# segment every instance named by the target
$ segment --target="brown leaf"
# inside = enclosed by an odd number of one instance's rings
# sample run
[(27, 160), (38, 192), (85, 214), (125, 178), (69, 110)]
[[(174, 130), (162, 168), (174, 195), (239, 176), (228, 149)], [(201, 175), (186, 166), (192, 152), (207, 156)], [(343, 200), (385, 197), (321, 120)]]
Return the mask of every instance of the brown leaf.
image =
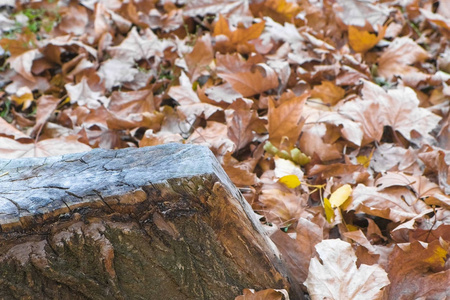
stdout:
[(234, 152), (235, 148), (235, 144), (227, 137), (227, 133), (228, 129), (226, 125), (221, 123), (212, 121), (208, 121), (205, 128), (200, 127), (195, 130), (188, 140), (189, 142), (197, 144), (203, 144), (209, 147), (214, 154), (215, 154), (219, 161), (222, 161), (223, 156), (224, 156), (229, 152)]
[(315, 246), (317, 252), (320, 259), (316, 257), (311, 260), (308, 277), (304, 284), (307, 286), (310, 297), (314, 300), (323, 299), (382, 299), (384, 292), (384, 288), (390, 283), (387, 274), (379, 265), (370, 265), (361, 264), (358, 269), (356, 262), (357, 258), (350, 244), (340, 240), (335, 239), (333, 240), (325, 240)]
[(408, 37), (401, 37), (394, 40), (378, 59), (378, 74), (388, 80), (392, 80), (396, 76), (400, 76), (418, 72), (418, 71), (415, 67), (409, 66), (418, 62), (422, 62), (428, 58), (429, 54), (421, 47)]
[(448, 284), (450, 281), (450, 269), (444, 270), (444, 265), (447, 259), (448, 253), (448, 246), (441, 245), (439, 239), (427, 244), (423, 244), (417, 241), (410, 244), (403, 244), (401, 249), (398, 245), (395, 247), (389, 259), (389, 266), (387, 270), (391, 284), (388, 288), (388, 295), (387, 299), (446, 299), (450, 292), (450, 288)]
[(184, 59), (185, 59), (188, 69), (191, 82), (195, 82), (207, 68), (207, 66), (211, 63), (214, 58), (213, 50), (211, 43), (211, 38), (208, 33), (197, 40), (191, 52), (185, 55)]
[(282, 289), (269, 289), (261, 290), (257, 292), (251, 289), (244, 289), (243, 291), (243, 295), (239, 296), (236, 297), (235, 300), (289, 300), (289, 296), (286, 290)]
[(319, 219), (321, 215), (316, 216), (316, 217), (309, 219), (303, 217), (299, 218), (297, 227), (296, 228), (296, 238), (294, 239), (287, 234), (280, 230), (275, 231), (271, 236), (271, 238), (277, 246), (287, 263), (287, 267), (291, 277), (296, 281), (304, 283), (308, 275), (308, 270), (311, 258), (316, 254), (315, 246), (324, 239), (324, 229), (320, 225)]
[(70, 98), (70, 103), (76, 103), (81, 106), (86, 105), (88, 108), (95, 109), (103, 105), (107, 107), (110, 100), (104, 96), (102, 92), (98, 91), (94, 91), (89, 85), (88, 82), (87, 77), (83, 77), (81, 81), (77, 84), (66, 84), (65, 87)]
[(357, 27), (349, 26), (349, 32), (348, 30), (349, 38), (349, 43), (352, 48), (357, 52), (365, 52), (369, 50), (375, 46), (384, 36), (387, 27), (383, 26), (379, 31), (378, 35), (372, 34), (367, 31), (360, 31)]
[(231, 104), (227, 110), (225, 110), (225, 115), (228, 128), (228, 136), (236, 145), (236, 151), (240, 150), (252, 142), (255, 136), (255, 132), (260, 133), (265, 131), (265, 122), (259, 118), (257, 112), (251, 109), (254, 101), (242, 99), (239, 99)]
[(78, 137), (70, 136), (67, 137), (43, 140), (36, 143), (31, 143), (25, 144), (8, 138), (0, 137), (0, 157), (2, 158), (11, 159), (25, 157), (38, 157), (55, 156), (70, 153), (75, 153), (88, 151), (92, 149), (88, 145), (78, 142)]
[(253, 171), (259, 159), (250, 158), (245, 161), (240, 162), (231, 156), (231, 152), (228, 152), (223, 158), (222, 165), (227, 174), (235, 185), (239, 187), (254, 185), (259, 181), (256, 175)]
[(88, 17), (87, 11), (85, 7), (80, 5), (70, 5), (70, 6), (62, 8), (60, 12), (61, 16), (61, 20), (58, 25), (59, 29), (67, 33), (72, 33), (76, 35), (81, 35), (84, 33), (89, 20)]
[(424, 173), (428, 175), (430, 174), (436, 174), (438, 179), (439, 185), (444, 192), (448, 195), (450, 194), (450, 152), (437, 149), (430, 149), (426, 152), (418, 154), (418, 157), (425, 163), (426, 169)]
[(1, 136), (5, 136), (9, 138), (14, 138), (15, 140), (23, 138), (25, 139), (29, 139), (29, 136), (25, 134), (7, 122), (7, 121), (0, 117), (0, 134)]
[(304, 121), (302, 117), (303, 108), (308, 94), (304, 94), (301, 96), (296, 96), (291, 92), (287, 92), (280, 97), (277, 102), (271, 98), (269, 98), (268, 124), (269, 140), (275, 147), (279, 147), (284, 137), (288, 138), (291, 147), (296, 144), (297, 141), (301, 132)]
[(345, 94), (345, 90), (329, 81), (323, 81), (322, 80), (321, 85), (318, 85), (314, 86), (313, 90), (311, 93), (311, 97), (315, 98), (319, 98), (323, 100), (325, 103), (330, 103), (328, 104), (334, 105), (343, 98), (344, 98)]
[(133, 81), (135, 76), (140, 72), (137, 69), (133, 67), (133, 63), (120, 60), (116, 59), (109, 59), (102, 63), (98, 71), (98, 75), (101, 77), (104, 82), (105, 86), (107, 90), (111, 90), (113, 87), (122, 85), (126, 82)]
[(36, 123), (33, 129), (33, 132), (36, 133), (44, 125), (53, 113), (61, 100), (60, 98), (57, 98), (51, 95), (42, 95), (37, 101)]
[[(364, 81), (364, 86), (362, 90), (363, 100), (359, 100), (349, 101), (339, 108), (339, 112), (344, 115), (361, 124), (364, 132), (363, 144), (368, 143), (375, 140), (380, 142), (383, 132), (383, 126), (391, 126), (393, 130), (400, 132), (405, 138), (411, 141), (433, 139), (429, 134), (437, 125), (441, 118), (434, 114), (423, 108), (419, 107), (419, 101), (416, 94), (412, 89), (403, 87), (386, 91), (372, 82)], [(421, 136), (413, 138), (413, 132), (417, 133)]]
[(254, 63), (250, 60), (246, 61), (238, 54), (228, 55), (223, 55), (217, 54), (216, 59), (218, 76), (230, 83), (233, 88), (234, 89), (245, 97), (256, 95), (268, 90), (276, 88), (279, 84), (277, 75), (275, 71), (267, 65), (263, 63)]
[(384, 189), (358, 184), (356, 188), (353, 189), (352, 200), (346, 208), (347, 211), (354, 210), (357, 212), (363, 212), (370, 215), (377, 216), (397, 222), (401, 222), (413, 218), (421, 212), (430, 208), (422, 201), (409, 189), (405, 186), (394, 186)]
[(204, 114), (204, 116), (207, 120), (211, 115), (222, 109), (221, 108), (207, 103), (202, 103), (197, 94), (193, 89), (191, 82), (184, 72), (182, 72), (179, 78), (180, 86), (173, 86), (168, 90), (168, 95), (178, 102), (180, 105), (177, 109), (185, 115), (188, 121), (192, 124), (195, 122), (196, 118)]

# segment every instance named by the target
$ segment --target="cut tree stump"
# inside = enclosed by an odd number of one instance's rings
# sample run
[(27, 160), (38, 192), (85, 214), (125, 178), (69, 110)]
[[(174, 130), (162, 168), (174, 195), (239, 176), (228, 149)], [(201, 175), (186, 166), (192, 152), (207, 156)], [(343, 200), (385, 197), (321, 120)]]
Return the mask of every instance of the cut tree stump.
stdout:
[(303, 298), (296, 287), (288, 282), (277, 251), (253, 216), (251, 208), (231, 182), (209, 149), (193, 145), (169, 144), (154, 147), (107, 150), (96, 149), (86, 153), (71, 154), (55, 157), (0, 160), (0, 299), (223, 299), (234, 299), (245, 288), (263, 289), (270, 288), (284, 288), (290, 291), (291, 299)]

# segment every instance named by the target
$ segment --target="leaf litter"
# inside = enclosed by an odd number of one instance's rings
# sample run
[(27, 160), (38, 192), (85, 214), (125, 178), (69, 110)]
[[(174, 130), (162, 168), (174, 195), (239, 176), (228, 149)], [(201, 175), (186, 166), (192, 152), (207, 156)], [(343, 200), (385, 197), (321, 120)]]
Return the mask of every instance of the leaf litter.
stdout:
[[(450, 296), (449, 280), (450, 172), (450, 15), (447, 1), (272, 0), (268, 1), (93, 1), (7, 1), (0, 11), (0, 158), (12, 158), (56, 155), (98, 148), (142, 147), (172, 142), (201, 144), (209, 147), (271, 233), (286, 262), (290, 276), (314, 299), (442, 299)], [(288, 299), (287, 291), (272, 289), (255, 291), (249, 286), (238, 299)]]

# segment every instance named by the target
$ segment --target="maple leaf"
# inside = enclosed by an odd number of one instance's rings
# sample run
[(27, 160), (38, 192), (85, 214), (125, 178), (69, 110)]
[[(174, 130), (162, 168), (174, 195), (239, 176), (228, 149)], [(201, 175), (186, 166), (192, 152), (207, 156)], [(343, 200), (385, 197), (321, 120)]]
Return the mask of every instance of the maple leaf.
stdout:
[(286, 22), (293, 22), (295, 17), (301, 12), (302, 8), (297, 3), (284, 0), (268, 0), (270, 1), (256, 2), (251, 3), (251, 9), (256, 16), (258, 13), (271, 18), (282, 25)]
[(201, 102), (196, 92), (193, 90), (192, 83), (183, 71), (179, 79), (180, 86), (173, 86), (168, 90), (168, 95), (178, 102), (180, 105), (177, 109), (185, 115), (189, 123), (193, 124), (197, 118), (203, 114), (206, 119), (221, 109), (219, 107), (206, 103)]
[(368, 25), (370, 27), (367, 29), (375, 29), (379, 26), (382, 26), (390, 14), (391, 9), (386, 6), (388, 5), (381, 4), (375, 5), (375, 3), (361, 0), (337, 0), (334, 7), (336, 14), (341, 20), (344, 24), (356, 26), (362, 28)]
[(226, 121), (228, 126), (228, 136), (236, 145), (236, 150), (239, 150), (248, 145), (254, 138), (256, 133), (260, 133), (265, 131), (265, 122), (259, 118), (257, 112), (251, 109), (254, 101), (242, 99), (238, 99), (237, 101), (233, 102), (225, 112)]
[[(363, 145), (375, 140), (379, 142), (383, 134), (383, 126), (391, 126), (393, 130), (401, 133), (404, 137), (410, 141), (434, 139), (429, 134), (438, 124), (441, 118), (425, 109), (419, 107), (419, 101), (415, 92), (411, 89), (407, 87), (401, 87), (386, 91), (382, 88), (371, 82), (363, 80), (364, 84), (362, 91), (363, 100), (358, 99), (353, 101), (348, 101), (337, 110), (342, 114), (361, 124), (364, 134)], [(413, 131), (421, 135), (417, 138), (413, 138)]]
[(249, 15), (248, 1), (244, 0), (220, 0), (216, 1), (204, 0), (200, 0), (198, 1), (188, 1), (184, 9), (184, 15), (193, 17), (198, 16), (204, 16), (209, 14), (216, 15), (221, 14), (229, 16), (234, 14), (239, 15)]
[(352, 48), (357, 52), (365, 52), (369, 50), (375, 46), (384, 36), (386, 29), (385, 25), (379, 32), (378, 35), (372, 34), (367, 31), (360, 31), (357, 27), (353, 26), (349, 26), (349, 32), (348, 30), (349, 38), (349, 43)]
[(60, 98), (57, 98), (51, 95), (42, 95), (37, 101), (36, 123), (33, 129), (33, 132), (37, 133), (36, 132), (41, 129), (41, 128), (47, 121), (53, 113), (57, 107), (57, 106), (61, 100)]
[(227, 136), (228, 129), (226, 125), (221, 123), (212, 121), (208, 121), (206, 128), (199, 127), (192, 133), (188, 139), (189, 142), (198, 144), (202, 144), (208, 146), (214, 154), (215, 154), (219, 161), (222, 161), (223, 156), (224, 156), (229, 152), (233, 153), (235, 150), (235, 144)]
[(266, 64), (254, 61), (258, 58), (245, 60), (238, 54), (228, 55), (223, 55), (217, 54), (216, 58), (217, 68), (217, 75), (221, 78), (230, 83), (233, 88), (234, 89), (245, 97), (256, 95), (268, 90), (276, 88), (279, 84), (276, 72)]
[(438, 149), (434, 149), (428, 151), (424, 153), (419, 153), (418, 156), (425, 164), (428, 170), (424, 172), (426, 174), (432, 172), (437, 174), (439, 185), (445, 192), (446, 194), (450, 194), (450, 151), (445, 151)]
[(397, 222), (402, 222), (406, 220), (411, 219), (422, 212), (422, 211), (431, 208), (422, 201), (409, 189), (405, 186), (394, 186), (384, 189), (359, 184), (353, 189), (352, 200), (346, 208), (347, 211), (354, 210), (357, 212), (363, 212), (370, 215), (377, 216)]
[(37, 143), (22, 143), (8, 138), (0, 137), (0, 157), (10, 159), (25, 157), (37, 157), (56, 156), (69, 153), (75, 153), (88, 151), (92, 149), (88, 145), (78, 142), (78, 137), (72, 136), (50, 139), (40, 141)]
[(65, 87), (70, 98), (70, 103), (76, 103), (81, 106), (85, 105), (89, 108), (95, 109), (101, 106), (101, 105), (108, 106), (109, 99), (105, 97), (101, 91), (96, 91), (92, 90), (88, 83), (87, 78), (83, 77), (81, 81), (77, 84), (66, 84)]
[[(260, 193), (258, 200), (264, 207), (264, 214), (269, 222), (285, 227), (294, 222), (302, 215), (306, 207), (307, 198), (305, 194), (299, 196), (296, 192), (285, 187), (280, 183), (274, 183), (274, 178), (270, 174), (274, 175), (271, 170), (270, 173), (266, 172), (261, 178), (264, 184)], [(272, 177), (269, 179), (265, 177)]]
[(35, 80), (34, 76), (32, 72), (33, 61), (37, 59), (42, 57), (42, 55), (38, 49), (34, 49), (24, 52), (19, 55), (10, 57), (8, 60), (10, 67), (29, 81), (34, 82)]
[(438, 26), (445, 28), (446, 30), (450, 30), (450, 22), (449, 18), (442, 15), (433, 13), (427, 10), (421, 8), (420, 11), (423, 16), (429, 21), (432, 23), (433, 23)]
[(370, 162), (370, 168), (379, 173), (389, 171), (400, 171), (407, 172), (412, 174), (416, 174), (421, 172), (420, 168), (421, 168), (418, 162), (417, 150), (415, 150), (410, 147), (407, 149), (389, 143), (385, 143), (377, 147), (373, 153), (372, 158)]
[(315, 246), (323, 240), (327, 236), (326, 229), (326, 221), (319, 213), (318, 215), (301, 217), (298, 220), (297, 226), (295, 231), (296, 235), (295, 239), (290, 237), (288, 234), (280, 230), (275, 231), (270, 237), (282, 254), (288, 263), (287, 265), (288, 271), (291, 275), (290, 277), (295, 279), (300, 282), (304, 282), (308, 275), (308, 270), (311, 258), (316, 254)]
[(429, 54), (412, 40), (408, 37), (401, 37), (394, 40), (378, 59), (378, 74), (388, 80), (392, 80), (396, 76), (406, 75), (409, 73), (418, 73), (418, 69), (409, 65), (419, 62), (422, 62), (428, 58)]
[(144, 36), (142, 38), (138, 33), (136, 27), (133, 27), (126, 38), (117, 46), (109, 47), (107, 51), (111, 56), (113, 58), (122, 61), (132, 63), (139, 60), (144, 59), (148, 59), (152, 57), (159, 57), (163, 56), (163, 53), (166, 48), (173, 46), (172, 42), (160, 40), (150, 32), (146, 31)]
[[(247, 28), (238, 28), (233, 31), (230, 30), (229, 25), (226, 19), (221, 15), (220, 15), (215, 27), (213, 34), (216, 38), (215, 48), (223, 53), (232, 52), (235, 50), (243, 54), (247, 54), (255, 51), (255, 47), (247, 42), (255, 39), (259, 37), (263, 31), (265, 26), (265, 22), (256, 23), (251, 26)], [(218, 35), (219, 36), (224, 36), (226, 39), (219, 39)]]
[(137, 69), (133, 67), (133, 64), (116, 59), (110, 59), (102, 63), (98, 71), (98, 74), (102, 79), (104, 83), (107, 90), (111, 90), (113, 87), (121, 85), (126, 82), (133, 81), (135, 75), (139, 73)]
[(284, 137), (287, 138), (291, 147), (296, 143), (302, 130), (302, 127), (304, 122), (304, 118), (302, 118), (303, 107), (306, 99), (309, 95), (306, 93), (301, 96), (295, 96), (291, 91), (282, 95), (277, 101), (277, 103), (271, 98), (269, 99), (268, 124), (269, 140), (275, 147), (279, 148), (281, 142)]
[(211, 42), (211, 38), (208, 33), (197, 40), (191, 52), (185, 55), (184, 58), (189, 72), (190, 78), (192, 82), (196, 81), (198, 77), (200, 77), (203, 71), (207, 70), (207, 66), (213, 61), (214, 55)]
[(314, 86), (313, 90), (311, 93), (311, 97), (315, 98), (319, 98), (323, 100), (325, 103), (330, 103), (328, 104), (334, 105), (343, 98), (344, 98), (345, 94), (345, 90), (329, 81), (322, 81), (320, 85), (316, 86)]
[(223, 159), (222, 165), (227, 174), (235, 185), (239, 187), (244, 186), (249, 186), (257, 183), (259, 180), (256, 175), (253, 171), (258, 161), (258, 159), (249, 158), (248, 160), (240, 162), (231, 156), (231, 152), (227, 152)]
[(350, 244), (340, 240), (325, 240), (315, 246), (317, 252), (320, 260), (316, 257), (311, 260), (308, 277), (304, 283), (307, 287), (310, 296), (312, 300), (325, 299), (382, 299), (383, 295), (383, 288), (389, 284), (389, 280), (385, 271), (377, 265), (370, 265), (361, 264), (358, 269), (356, 262), (357, 258)]
[(58, 25), (58, 28), (68, 34), (72, 33), (76, 35), (82, 35), (85, 31), (88, 24), (89, 20), (88, 14), (86, 9), (84, 6), (80, 6), (70, 5), (71, 6), (61, 8), (60, 12), (61, 20)]
[(0, 117), (0, 134), (1, 136), (5, 136), (9, 138), (14, 138), (15, 140), (20, 139), (29, 139), (29, 136), (25, 134), (7, 122), (7, 121)]
[(402, 245), (402, 247), (396, 246), (389, 258), (389, 265), (387, 270), (391, 284), (388, 288), (389, 299), (445, 299), (450, 293), (450, 289), (448, 283), (450, 280), (450, 269), (444, 269), (444, 265), (447, 259), (448, 253), (448, 245), (442, 245), (439, 240), (435, 240), (428, 244), (416, 241), (410, 244)]

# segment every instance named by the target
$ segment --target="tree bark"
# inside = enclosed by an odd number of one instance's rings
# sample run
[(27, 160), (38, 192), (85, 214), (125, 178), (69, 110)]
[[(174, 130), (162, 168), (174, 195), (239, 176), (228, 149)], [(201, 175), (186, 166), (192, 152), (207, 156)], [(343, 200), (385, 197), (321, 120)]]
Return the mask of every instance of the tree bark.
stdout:
[(285, 288), (290, 291), (292, 300), (302, 297), (295, 284), (291, 286), (286, 277), (279, 254), (254, 217), (250, 207), (230, 181), (209, 149), (201, 146), (174, 144), (136, 149), (106, 150), (96, 149), (92, 151), (55, 157), (0, 160), (0, 299), (233, 299), (245, 289)]

